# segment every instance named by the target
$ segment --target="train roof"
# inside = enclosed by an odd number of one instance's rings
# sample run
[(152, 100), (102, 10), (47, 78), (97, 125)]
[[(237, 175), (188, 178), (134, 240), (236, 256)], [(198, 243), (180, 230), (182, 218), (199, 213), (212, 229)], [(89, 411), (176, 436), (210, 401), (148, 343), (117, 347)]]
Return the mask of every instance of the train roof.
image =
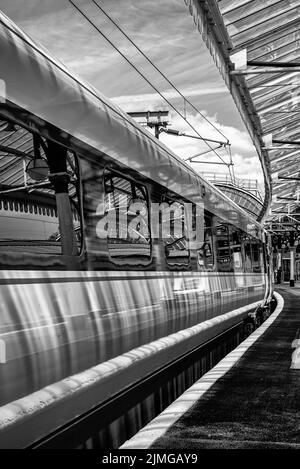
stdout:
[[(145, 176), (190, 200), (199, 204), (203, 203), (202, 189), (205, 185), (205, 203), (208, 209), (225, 220), (237, 224), (246, 231), (255, 231), (258, 236), (260, 225), (237, 205), (208, 182), (201, 178), (198, 173), (123, 111), (91, 86), (78, 78), (59, 61), (51, 56), (43, 47), (32, 40), (4, 14), (0, 11), (0, 54), (2, 61), (0, 78), (5, 84), (6, 101), (26, 110), (46, 122), (53, 125), (87, 145), (137, 171)], [(1, 170), (1, 156), (8, 155), (0, 151), (0, 172)]]

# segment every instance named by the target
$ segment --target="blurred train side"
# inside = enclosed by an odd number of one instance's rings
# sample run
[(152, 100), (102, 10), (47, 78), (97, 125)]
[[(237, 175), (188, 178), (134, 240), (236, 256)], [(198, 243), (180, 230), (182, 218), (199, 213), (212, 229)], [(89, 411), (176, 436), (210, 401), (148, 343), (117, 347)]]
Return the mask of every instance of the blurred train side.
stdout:
[[(47, 253), (27, 246), (18, 249), (8, 245), (0, 249), (0, 339), (5, 343), (6, 363), (0, 363), (0, 405), (21, 397), (42, 387), (116, 356), (134, 348), (240, 307), (261, 300), (263, 304), (270, 295), (270, 288), (266, 271), (264, 239), (261, 227), (236, 205), (199, 176), (168, 149), (95, 90), (77, 80), (60, 64), (45, 53), (4, 16), (0, 15), (0, 54), (5, 64), (0, 77), (5, 83), (6, 100), (0, 107), (1, 118), (18, 124), (29, 133), (33, 132), (66, 147), (75, 154), (80, 176), (79, 215), (81, 222), (81, 248), (77, 256), (61, 256), (54, 250)], [(148, 256), (124, 256), (121, 262), (114, 257), (106, 239), (97, 237), (97, 224), (105, 214), (105, 175), (108, 173), (145, 190), (147, 206), (150, 214), (152, 202), (160, 204), (167, 197), (202, 207), (206, 218), (211, 224), (214, 261), (207, 270), (199, 257), (198, 249), (189, 248), (187, 262), (170, 263), (166, 258), (165, 245), (161, 237), (150, 239)], [(246, 237), (259, 247), (261, 254), (255, 264), (246, 268), (244, 248), (241, 241), (241, 265), (235, 267), (233, 257), (234, 246), (228, 240), (227, 268), (222, 268), (218, 258), (216, 229), (221, 225)], [(14, 195), (1, 196), (1, 224), (10, 218), (17, 219), (14, 207), (4, 210), (4, 204), (14, 200)], [(228, 328), (231, 324), (221, 322), (200, 339), (200, 343)], [(40, 216), (40, 223), (54, 223)], [(22, 217), (18, 216), (18, 224), (21, 230)], [(31, 218), (37, 220), (33, 212)]]

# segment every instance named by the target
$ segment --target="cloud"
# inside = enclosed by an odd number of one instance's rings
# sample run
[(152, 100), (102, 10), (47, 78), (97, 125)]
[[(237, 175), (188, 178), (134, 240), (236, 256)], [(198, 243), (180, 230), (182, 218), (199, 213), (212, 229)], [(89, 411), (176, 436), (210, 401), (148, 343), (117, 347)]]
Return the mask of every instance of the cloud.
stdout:
[[(238, 151), (247, 156), (256, 154), (256, 151), (247, 132), (232, 126), (220, 123), (216, 115), (209, 115), (204, 109), (202, 111), (203, 116), (198, 113), (190, 112), (187, 113), (187, 119), (203, 138), (224, 142), (228, 139), (231, 144), (231, 148), (232, 152)], [(171, 127), (180, 130), (180, 131), (194, 136), (195, 134), (188, 124), (178, 115), (173, 112), (171, 113), (172, 123)], [(207, 149), (207, 145), (198, 140), (190, 138), (190, 139), (182, 137), (184, 141), (183, 146), (183, 151), (188, 140), (192, 140), (192, 147), (195, 149)], [(216, 146), (217, 144), (210, 143), (211, 146)], [(166, 135), (169, 139), (174, 138)], [(221, 154), (223, 150), (218, 150)], [(220, 131), (219, 133), (216, 129)]]
[[(118, 96), (111, 98), (115, 103), (121, 107), (128, 108), (137, 103), (151, 102), (152, 105), (157, 102), (162, 100), (161, 96), (157, 93), (147, 93), (145, 94), (136, 94), (132, 95)], [(199, 86), (192, 88), (192, 87), (179, 90), (186, 98), (197, 96), (205, 96), (219, 94), (223, 94), (226, 90), (225, 86), (214, 86), (216, 87), (205, 85), (200, 87)], [(182, 100), (179, 94), (173, 89), (169, 89), (162, 92), (163, 96), (168, 99), (177, 99)]]
[[(25, 0), (4, 0), (3, 11), (14, 20), (30, 35), (42, 43), (56, 56), (76, 73), (89, 81), (103, 93), (109, 97), (132, 93), (133, 88), (140, 93), (150, 92), (149, 87), (112, 47), (71, 5), (67, 0), (26, 0), (26, 7), (18, 8), (19, 2)], [(183, 87), (197, 85), (200, 89), (202, 80), (213, 84), (219, 82), (219, 87), (223, 85), (209, 56), (199, 34), (195, 29), (187, 8), (181, 0), (170, 0), (166, 2), (159, 2), (159, 8), (153, 8), (153, 0), (127, 0), (126, 7), (120, 6), (120, 0), (103, 0), (99, 3), (139, 46), (177, 86)], [(161, 88), (165, 88), (166, 84), (146, 61), (109, 21), (91, 1), (75, 0), (77, 4), (130, 60)]]
[[(156, 2), (152, 0), (128, 0), (124, 2), (117, 0), (101, 0), (100, 4), (187, 98), (191, 99), (195, 105), (231, 142), (236, 172), (251, 178), (260, 178), (262, 174), (259, 161), (254, 148), (241, 120), (230, 95), (217, 71), (185, 4), (182, 0), (172, 0)], [(2, 0), (0, 8), (31, 36), (39, 41), (80, 77), (88, 81), (103, 94), (111, 98), (127, 112), (136, 111), (167, 109), (167, 105), (118, 53), (71, 5), (68, 0)], [(159, 90), (164, 90), (167, 97), (184, 113), (183, 102), (162, 78), (89, 0), (76, 0), (76, 2), (125, 55), (150, 79)], [(182, 157), (187, 157), (206, 150), (207, 146), (199, 140), (162, 134), (160, 139)], [(208, 138), (224, 140), (201, 116), (187, 107), (187, 115), (193, 126), (197, 128), (200, 134)], [(212, 152), (202, 157), (208, 163), (194, 167), (198, 170), (224, 171), (225, 167), (210, 164), (218, 158)], [(187, 133), (193, 133), (189, 127), (177, 114), (171, 111), (171, 127)], [(224, 149), (218, 149), (219, 154), (228, 161), (228, 155)]]
[[(258, 180), (261, 184), (263, 181), (263, 175), (259, 159), (255, 149), (247, 132), (234, 127), (220, 124), (216, 116), (211, 116), (204, 112), (207, 119), (215, 125), (229, 140), (231, 144), (232, 160), (234, 164), (234, 171), (237, 177), (248, 179)], [(217, 145), (212, 143), (206, 144), (200, 140), (182, 136), (176, 136), (160, 133), (160, 140), (179, 156), (184, 159), (210, 150), (209, 145), (214, 149)], [(213, 164), (222, 162), (213, 151), (199, 156), (195, 159), (203, 163), (200, 164), (194, 163), (191, 166), (198, 172), (203, 172), (228, 174), (228, 169), (223, 165)], [(224, 139), (200, 114), (193, 114), (190, 112), (186, 116), (202, 137), (224, 141)], [(187, 134), (196, 135), (183, 119), (172, 113), (172, 123), (171, 127)], [(230, 163), (230, 157), (227, 149), (220, 148), (215, 151), (226, 163)]]

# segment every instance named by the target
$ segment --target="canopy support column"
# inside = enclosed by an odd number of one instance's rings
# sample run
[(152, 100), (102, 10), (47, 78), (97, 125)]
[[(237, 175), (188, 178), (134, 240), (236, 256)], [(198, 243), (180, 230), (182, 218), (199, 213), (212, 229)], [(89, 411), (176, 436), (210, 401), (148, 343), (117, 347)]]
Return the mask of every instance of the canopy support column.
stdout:
[(290, 247), (290, 287), (294, 287), (295, 285), (295, 247)]

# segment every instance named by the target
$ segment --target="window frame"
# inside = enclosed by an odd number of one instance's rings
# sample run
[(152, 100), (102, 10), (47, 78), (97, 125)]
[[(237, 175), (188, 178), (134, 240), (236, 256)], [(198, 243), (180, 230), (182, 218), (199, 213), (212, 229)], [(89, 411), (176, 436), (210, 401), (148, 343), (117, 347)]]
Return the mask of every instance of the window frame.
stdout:
[[(253, 274), (253, 263), (252, 244), (252, 236), (248, 233), (244, 232), (244, 237), (243, 235), (242, 243), (244, 258), (244, 273), (249, 274)], [(250, 256), (251, 267), (249, 271), (246, 266), (246, 262), (247, 258), (245, 246), (247, 244), (249, 244)]]
[[(144, 197), (144, 199), (147, 205), (148, 217), (149, 243), (150, 252), (149, 257), (145, 256), (141, 257), (130, 255), (132, 256), (116, 257), (112, 256), (108, 244), (108, 235), (106, 238), (106, 246), (109, 260), (116, 266), (122, 266), (127, 265), (131, 266), (135, 265), (137, 266), (141, 265), (143, 266), (147, 266), (151, 264), (153, 260), (153, 241), (151, 227), (151, 206), (149, 192), (147, 186), (142, 182), (130, 176), (125, 175), (119, 170), (114, 168), (109, 165), (104, 165), (102, 173), (102, 184), (104, 207), (105, 205), (105, 198), (107, 195), (106, 188), (106, 184), (105, 180), (108, 172), (119, 178), (123, 179), (136, 186), (140, 189)], [(104, 217), (108, 214), (105, 206)]]
[[(253, 237), (251, 237), (251, 247), (252, 273), (255, 274), (262, 274), (264, 271), (264, 262), (263, 249), (263, 245), (262, 241), (257, 238)], [(258, 257), (257, 261), (254, 261), (254, 253), (256, 250)], [(254, 262), (258, 262), (258, 269), (260, 270), (255, 270), (255, 267)], [(253, 246), (257, 246), (254, 250)]]
[[(204, 235), (203, 244), (200, 249), (197, 249), (197, 262), (198, 270), (204, 272), (212, 272), (216, 270), (216, 255), (214, 249), (215, 242), (213, 232), (213, 219), (214, 215), (206, 210), (204, 212)], [(205, 247), (208, 243), (206, 239), (207, 233), (210, 233), (210, 243), (212, 262), (212, 264), (209, 268), (207, 265), (207, 260), (208, 258), (205, 253), (206, 252)], [(203, 263), (203, 265), (200, 264), (200, 256)], [(209, 223), (206, 222), (209, 221)]]
[[(231, 225), (227, 222), (217, 217), (214, 221), (213, 231), (213, 235), (215, 243), (216, 260), (215, 258), (215, 260), (216, 270), (221, 273), (231, 273), (234, 271), (233, 268), (233, 256), (231, 251), (230, 242), (230, 227)], [(227, 232), (226, 235), (228, 241), (228, 245), (221, 248), (218, 244), (218, 236), (216, 232), (219, 226), (221, 226), (225, 227)], [(227, 264), (228, 268), (224, 269), (220, 269), (219, 267), (221, 264), (218, 260), (220, 257), (218, 253), (223, 250), (224, 252), (226, 248), (227, 251), (228, 249), (229, 262), (227, 262)]]
[[(5, 254), (5, 260), (3, 255), (0, 262), (0, 270), (3, 264), (8, 265), (12, 267), (19, 266), (23, 268), (27, 265), (35, 268), (39, 267), (48, 268), (55, 265), (58, 266), (60, 265), (68, 270), (68, 265), (75, 262), (81, 262), (84, 251), (83, 222), (82, 205), (82, 194), (80, 162), (80, 157), (74, 149), (67, 145), (63, 144), (56, 140), (58, 144), (66, 148), (68, 152), (72, 154), (75, 164), (74, 174), (76, 175), (76, 182), (73, 184), (76, 192), (77, 201), (75, 204), (69, 195), (72, 211), (76, 210), (77, 215), (76, 218), (80, 228), (80, 238), (76, 235), (78, 251), (76, 255), (68, 255), (60, 253), (47, 252), (43, 253), (34, 252), (34, 250), (30, 251), (30, 239), (26, 245), (26, 250), (23, 252), (14, 251), (13, 245), (8, 245)], [(7, 211), (14, 211), (24, 215), (26, 214), (30, 217), (39, 216), (50, 217), (52, 208), (48, 207), (41, 207), (35, 200), (29, 201), (19, 199), (5, 200), (5, 194), (1, 203), (1, 209)], [(33, 136), (36, 132), (34, 132), (23, 124), (18, 123), (19, 126)], [(56, 202), (52, 212), (58, 217)], [(11, 261), (6, 261), (12, 253)], [(53, 262), (53, 258), (59, 260), (58, 262)], [(38, 133), (41, 137), (43, 134)], [(15, 241), (12, 238), (12, 243)], [(77, 232), (77, 225), (75, 227)], [(0, 255), (1, 258), (1, 250)]]
[[(187, 215), (185, 205), (186, 201), (181, 197), (176, 195), (177, 194), (163, 194), (161, 197), (161, 203), (168, 203), (168, 199), (170, 201), (171, 199), (172, 203), (178, 203), (182, 205), (184, 212), (184, 216), (185, 240), (187, 244), (187, 252), (188, 250), (187, 262), (169, 262), (169, 259), (166, 254), (166, 245), (163, 237), (162, 236), (162, 227), (161, 218), (160, 221), (160, 225), (161, 240), (163, 244), (164, 252), (164, 258), (167, 265), (172, 268), (172, 267), (176, 267), (180, 266), (186, 268), (191, 266), (191, 250), (189, 245), (189, 241), (186, 238), (186, 223)], [(178, 238), (181, 239), (183, 238)]]

